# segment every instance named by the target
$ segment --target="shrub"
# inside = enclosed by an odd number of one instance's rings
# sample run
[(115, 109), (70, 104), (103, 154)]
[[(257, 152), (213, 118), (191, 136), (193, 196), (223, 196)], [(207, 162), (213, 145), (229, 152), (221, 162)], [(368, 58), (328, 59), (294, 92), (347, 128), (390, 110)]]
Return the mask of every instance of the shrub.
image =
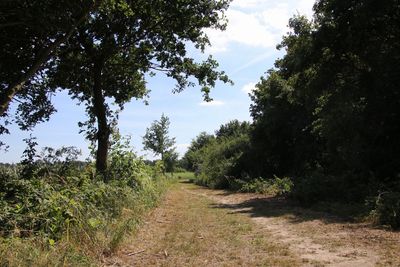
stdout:
[(311, 174), (303, 177), (297, 177), (293, 179), (294, 185), (291, 196), (304, 205), (310, 205), (318, 201), (345, 202), (349, 202), (353, 203), (358, 202), (363, 202), (368, 192), (369, 187), (367, 181), (369, 180), (365, 177), (360, 177), (350, 173), (337, 176), (330, 175), (320, 171), (315, 171)]
[(271, 179), (258, 178), (247, 181), (242, 180), (238, 179), (234, 179), (233, 183), (231, 183), (231, 188), (238, 191), (243, 192), (252, 192), (265, 194), (278, 195), (286, 195), (291, 192), (293, 187), (293, 183), (290, 178), (286, 177), (282, 178), (275, 176)]
[(372, 204), (372, 210), (370, 215), (375, 222), (379, 224), (391, 226), (393, 229), (400, 229), (400, 192), (396, 192), (386, 191), (388, 192), (383, 192), (371, 200), (370, 205)]
[(200, 153), (202, 156), (202, 160), (200, 164), (200, 170), (197, 176), (196, 183), (214, 188), (229, 188), (229, 177), (237, 175), (236, 171), (241, 157), (246, 150), (249, 144), (249, 140), (247, 135), (238, 135), (240, 136), (225, 137), (219, 138), (212, 141), (201, 149)]
[[(35, 170), (28, 177), (24, 177), (26, 167), (19, 165), (15, 165), (6, 167), (0, 166), (0, 266), (6, 265), (15, 260), (15, 254), (11, 250), (15, 244), (22, 255), (30, 250), (35, 252), (25, 257), (27, 262), (36, 259), (32, 262), (41, 261), (39, 254), (46, 257), (47, 263), (41, 265), (58, 265), (45, 255), (49, 255), (48, 245), (53, 248), (59, 243), (75, 252), (67, 254), (72, 257), (76, 257), (90, 254), (96, 257), (106, 251), (113, 251), (126, 232), (139, 222), (145, 210), (154, 206), (165, 188), (165, 181), (162, 177), (156, 178), (152, 174), (158, 174), (160, 170), (148, 166), (129, 149), (126, 141), (118, 140), (111, 149), (107, 184), (103, 181), (102, 177), (96, 177), (93, 164), (88, 163), (84, 166), (79, 164), (64, 164), (64, 162), (47, 162), (43, 161), (35, 162)], [(27, 249), (24, 245), (29, 246), (36, 244), (45, 244), (38, 248)], [(65, 259), (60, 256), (60, 261), (65, 263)], [(75, 251), (75, 245), (81, 248)], [(83, 254), (78, 250), (83, 249)], [(25, 265), (19, 263), (15, 265)]]

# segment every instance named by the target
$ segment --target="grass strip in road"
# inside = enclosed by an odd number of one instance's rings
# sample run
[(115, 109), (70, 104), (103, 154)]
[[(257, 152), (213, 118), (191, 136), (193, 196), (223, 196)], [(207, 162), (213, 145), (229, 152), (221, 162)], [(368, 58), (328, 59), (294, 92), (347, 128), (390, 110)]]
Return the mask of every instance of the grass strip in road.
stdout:
[(181, 183), (173, 187), (160, 207), (152, 214), (144, 228), (140, 230), (137, 236), (125, 250), (130, 251), (145, 251), (130, 257), (122, 257), (123, 263), (138, 266), (253, 266), (300, 266), (300, 260), (288, 251), (289, 249), (273, 240), (263, 229), (256, 225), (248, 218), (238, 213), (233, 213), (229, 210), (216, 208), (213, 202), (205, 197), (194, 194), (190, 191), (197, 186), (191, 184)]

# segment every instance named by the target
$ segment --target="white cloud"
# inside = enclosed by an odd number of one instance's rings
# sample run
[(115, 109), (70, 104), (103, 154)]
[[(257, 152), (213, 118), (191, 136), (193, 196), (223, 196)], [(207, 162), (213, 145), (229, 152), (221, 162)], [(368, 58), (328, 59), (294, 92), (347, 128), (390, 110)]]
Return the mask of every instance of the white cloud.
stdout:
[(257, 6), (266, 1), (264, 0), (236, 0), (232, 2), (231, 7), (248, 8)]
[(289, 12), (288, 5), (283, 3), (281, 4), (280, 4), (275, 7), (267, 9), (261, 12), (261, 13), (260, 17), (265, 26), (265, 28), (274, 33), (276, 37), (280, 39), (282, 35), (286, 33), (288, 29), (287, 27), (289, 18), (292, 16)]
[(243, 86), (241, 90), (245, 93), (249, 94), (250, 93), (255, 89), (255, 87), (256, 83), (252, 82), (249, 83)]
[(232, 9), (227, 11), (227, 17), (229, 21), (226, 30), (222, 32), (215, 30), (205, 30), (210, 39), (212, 47), (208, 49), (211, 52), (215, 52), (226, 51), (230, 43), (234, 42), (254, 47), (265, 47), (263, 48), (273, 47), (277, 44), (273, 34), (265, 28), (266, 27), (260, 23), (262, 22), (258, 15), (253, 13), (247, 13)]
[(199, 103), (200, 106), (221, 106), (225, 104), (224, 102), (216, 100), (214, 100), (210, 102), (204, 102), (204, 101)]
[(217, 30), (207, 29), (206, 32), (210, 39), (212, 46), (206, 51), (212, 53), (227, 51), (231, 43), (236, 43), (251, 47), (266, 48), (274, 48), (280, 41), (282, 37), (288, 30), (288, 20), (297, 13), (304, 14), (311, 18), (312, 14), (312, 6), (316, 0), (283, 0), (279, 1), (265, 0), (234, 0), (230, 8), (226, 13), (228, 20), (228, 24), (226, 30), (222, 32)]

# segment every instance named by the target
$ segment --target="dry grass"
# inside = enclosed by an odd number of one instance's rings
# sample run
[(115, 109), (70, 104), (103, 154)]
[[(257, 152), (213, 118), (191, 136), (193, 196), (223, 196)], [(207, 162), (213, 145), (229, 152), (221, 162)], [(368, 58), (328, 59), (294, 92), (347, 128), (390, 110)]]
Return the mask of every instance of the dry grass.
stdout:
[(203, 188), (195, 188), (192, 192), (198, 195), (205, 196), (217, 203), (219, 208), (224, 210), (228, 209), (233, 213), (238, 213), (250, 218), (257, 224), (267, 230), (273, 235), (273, 240), (278, 240), (289, 247), (289, 249), (301, 257), (304, 265), (311, 266), (367, 266), (400, 266), (400, 233), (374, 227), (373, 224), (350, 221), (345, 218), (334, 216), (328, 213), (302, 208), (281, 198), (272, 197), (259, 194), (241, 194), (218, 190), (211, 190)]
[(375, 228), (365, 223), (349, 222), (342, 218), (292, 205), (282, 198), (276, 198), (258, 194), (241, 194), (218, 190), (211, 190), (182, 182), (170, 190), (161, 206), (148, 215), (145, 225), (138, 232), (137, 236), (128, 239), (114, 258), (108, 259), (108, 265), (121, 266), (349, 266), (400, 266), (400, 233)]
[(238, 214), (233, 214), (230, 210), (215, 208), (213, 202), (203, 196), (195, 195), (190, 192), (195, 186), (189, 184), (178, 184), (168, 194), (163, 204), (148, 217), (147, 222), (135, 238), (126, 243), (125, 248), (119, 252), (118, 256), (109, 260), (109, 264), (118, 264), (124, 266), (229, 266), (300, 266), (300, 260), (289, 251), (286, 246), (279, 244), (272, 239), (270, 235), (261, 228), (256, 226), (248, 217)]

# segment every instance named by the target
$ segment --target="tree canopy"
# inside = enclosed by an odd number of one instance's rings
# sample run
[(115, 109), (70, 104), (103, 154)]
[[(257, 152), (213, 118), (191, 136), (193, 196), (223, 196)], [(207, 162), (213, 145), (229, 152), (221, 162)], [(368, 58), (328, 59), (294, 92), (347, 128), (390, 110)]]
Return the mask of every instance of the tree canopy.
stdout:
[[(145, 74), (163, 73), (177, 82), (174, 92), (179, 92), (188, 86), (195, 86), (196, 82), (201, 87), (205, 100), (209, 100), (210, 88), (215, 86), (216, 81), (230, 82), (224, 72), (217, 70), (218, 64), (211, 56), (203, 62), (197, 62), (187, 54), (186, 46), (190, 43), (202, 52), (209, 42), (204, 30), (206, 28), (224, 29), (225, 25), (223, 14), (230, 2), (229, 0), (212, 1), (201, 1), (185, 0), (172, 3), (158, 0), (152, 1), (109, 0), (89, 3), (83, 10), (89, 12), (89, 16), (79, 19), (79, 23), (72, 23), (66, 18), (60, 25), (73, 25), (73, 31), (68, 27), (61, 36), (68, 37), (68, 41), (58, 46), (57, 53), (50, 60), (47, 55), (45, 64), (22, 89), (32, 96), (22, 99), (19, 109), (19, 120), (21, 128), (29, 129), (38, 122), (47, 119), (54, 110), (48, 96), (60, 88), (67, 91), (74, 98), (85, 104), (89, 120), (80, 124), (85, 130), (87, 139), (97, 142), (97, 152), (96, 159), (97, 169), (102, 173), (107, 167), (107, 156), (111, 131), (116, 124), (117, 114), (109, 106), (110, 102), (116, 103), (120, 109), (133, 98), (143, 98), (147, 93), (145, 82)], [(6, 88), (10, 82), (2, 82), (6, 87), (1, 88), (5, 98), (9, 99)], [(49, 9), (49, 14), (57, 17), (58, 9)], [(65, 2), (57, 2), (59, 7), (71, 7)], [(35, 27), (40, 28), (40, 23), (32, 22)], [(29, 39), (24, 33), (18, 33), (23, 37)], [(8, 131), (3, 124), (2, 132)], [(32, 64), (27, 54), (27, 63)], [(59, 34), (63, 31), (57, 28)], [(23, 90), (17, 90), (21, 95)]]
[[(395, 227), (399, 226), (400, 168), (400, 94), (398, 89), (400, 84), (400, 26), (400, 6), (397, 0), (381, 2), (372, 0), (355, 1), (319, 0), (314, 6), (314, 16), (312, 20), (300, 15), (295, 16), (288, 22), (291, 30), (277, 47), (286, 52), (258, 83), (251, 96), (252, 103), (250, 109), (253, 122), (246, 138), (228, 139), (220, 138), (201, 153), (196, 153), (200, 168), (199, 182), (211, 186), (236, 186), (251, 180), (255, 184), (260, 182), (259, 177), (268, 182), (281, 181), (273, 177), (290, 177), (292, 184), (292, 197), (307, 205), (321, 201), (372, 202), (372, 215), (379, 214), (379, 220)], [(238, 128), (236, 123), (221, 126), (216, 133), (227, 132), (225, 128)], [(241, 180), (235, 184), (227, 181), (227, 176)]]
[[(398, 138), (400, 117), (398, 106), (400, 102), (398, 91), (400, 68), (395, 62), (399, 60), (400, 31), (397, 26), (400, 21), (399, 6), (398, 1), (388, 1), (381, 3), (374, 1), (351, 1), (321, 0), (315, 4), (314, 22), (298, 15), (290, 20), (291, 33), (285, 37), (278, 47), (287, 51), (286, 55), (281, 59), (276, 61), (276, 68), (269, 71), (267, 77), (262, 78), (252, 96), (251, 114), (254, 120), (254, 130), (252, 134), (252, 141), (255, 152), (264, 164), (250, 168), (258, 174), (268, 175), (315, 176), (322, 175), (326, 177), (313, 182), (327, 187), (318, 192), (320, 198), (338, 197), (352, 199), (359, 199), (384, 185), (398, 183), (400, 142)], [(321, 191), (328, 189), (330, 193)], [(358, 185), (357, 191), (354, 185)]]

